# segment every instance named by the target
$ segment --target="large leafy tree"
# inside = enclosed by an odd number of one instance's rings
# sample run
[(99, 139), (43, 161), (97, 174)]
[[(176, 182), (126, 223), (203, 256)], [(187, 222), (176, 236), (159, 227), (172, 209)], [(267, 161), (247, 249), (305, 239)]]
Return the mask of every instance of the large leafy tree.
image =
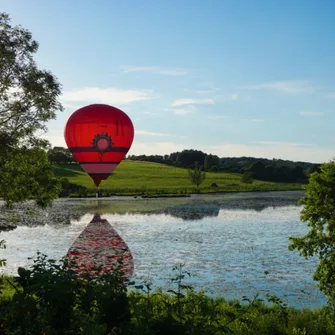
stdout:
[(290, 248), (299, 250), (301, 255), (306, 258), (316, 256), (319, 258), (319, 263), (313, 277), (313, 279), (319, 282), (319, 288), (330, 298), (330, 302), (335, 303), (335, 160), (322, 165), (319, 172), (313, 172), (309, 177), (309, 184), (305, 186), (306, 193), (300, 202), (304, 206), (301, 212), (301, 220), (308, 223), (309, 229), (308, 233), (302, 237), (290, 237), (291, 243)]
[(38, 132), (46, 130), (46, 122), (56, 117), (56, 112), (63, 109), (58, 99), (61, 92), (60, 84), (51, 72), (39, 69), (33, 58), (38, 49), (38, 44), (32, 37), (31, 33), (20, 26), (12, 26), (9, 17), (6, 13), (0, 13), (0, 198), (5, 199), (7, 204), (23, 201), (34, 197), (39, 205), (44, 206), (48, 204), (57, 196), (59, 184), (53, 175), (52, 167), (48, 161), (46, 151), (49, 147), (49, 142), (38, 138)]

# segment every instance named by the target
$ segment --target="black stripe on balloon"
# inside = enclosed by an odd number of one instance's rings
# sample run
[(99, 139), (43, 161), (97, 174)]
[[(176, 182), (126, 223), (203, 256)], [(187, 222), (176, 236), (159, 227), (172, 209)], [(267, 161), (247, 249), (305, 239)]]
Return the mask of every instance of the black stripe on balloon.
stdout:
[[(73, 148), (69, 148), (69, 151), (72, 153), (74, 153), (79, 152), (77, 153), (86, 152), (98, 152), (95, 148), (91, 147), (71, 147)], [(121, 147), (114, 147), (107, 149), (106, 152), (123, 152), (127, 153), (129, 150), (129, 148)]]
[(91, 176), (109, 176), (112, 174), (110, 173), (87, 173)]

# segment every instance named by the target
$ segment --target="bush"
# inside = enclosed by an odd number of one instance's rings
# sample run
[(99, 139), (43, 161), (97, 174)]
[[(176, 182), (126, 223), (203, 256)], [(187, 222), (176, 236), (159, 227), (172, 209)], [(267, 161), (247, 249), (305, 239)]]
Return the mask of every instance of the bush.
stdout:
[[(334, 314), (330, 309), (310, 310), (298, 310), (288, 307), (277, 296), (267, 296), (266, 305), (257, 295), (253, 298), (244, 297), (243, 301), (227, 301), (222, 298), (212, 299), (203, 292), (197, 292), (184, 280), (191, 275), (180, 264), (174, 268), (175, 276), (171, 279), (172, 287), (165, 293), (159, 289), (153, 291), (149, 282), (145, 282), (139, 285), (125, 281), (122, 272), (122, 262), (113, 272), (103, 274), (98, 266), (80, 277), (71, 264), (63, 260), (57, 263), (53, 260), (47, 260), (45, 255), (38, 254), (31, 269), (19, 268), (19, 275), (14, 281), (4, 278), (8, 285), (4, 288), (1, 296), (7, 293), (7, 299), (0, 299), (0, 334), (43, 334), (47, 335), (80, 334), (197, 334), (252, 334), (272, 335), (276, 334), (299, 335), (326, 335), (335, 334)], [(8, 296), (8, 286), (12, 292)], [(132, 288), (130, 292), (126, 292), (128, 288)]]
[[(88, 271), (83, 277), (79, 277), (71, 265), (64, 260), (58, 263), (53, 260), (47, 260), (46, 256), (38, 253), (37, 257), (31, 270), (19, 268), (18, 275), (15, 281), (15, 293), (11, 301), (2, 303), (0, 311), (0, 324), (4, 325), (2, 334), (77, 334), (79, 329), (83, 329), (85, 334), (107, 334), (113, 329), (128, 321), (130, 316), (125, 284), (117, 269), (112, 273), (102, 274), (93, 278)], [(98, 268), (94, 270), (99, 272)]]

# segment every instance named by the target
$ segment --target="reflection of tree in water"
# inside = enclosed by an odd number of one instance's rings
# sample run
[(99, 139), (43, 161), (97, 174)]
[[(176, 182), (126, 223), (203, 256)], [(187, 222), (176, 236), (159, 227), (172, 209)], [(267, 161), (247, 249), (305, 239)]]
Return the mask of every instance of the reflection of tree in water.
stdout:
[[(9, 225), (0, 225), (0, 232), (7, 232), (13, 230), (17, 228), (17, 226), (11, 225), (13, 226)], [(1, 237), (0, 239), (1, 241)]]
[[(260, 212), (269, 207), (275, 208), (285, 206), (292, 206), (297, 205), (298, 200), (297, 195), (280, 196), (278, 193), (278, 196), (259, 196), (253, 195), (248, 198), (222, 199), (224, 198), (207, 201), (205, 199), (199, 200), (190, 199), (187, 204), (167, 206), (164, 209), (164, 204), (159, 208), (150, 208), (150, 205), (146, 211), (147, 201), (142, 209), (137, 211), (135, 207), (132, 203), (128, 204), (131, 209), (128, 213), (145, 215), (158, 214), (164, 213), (187, 220), (199, 220), (206, 217), (211, 217), (218, 216), (220, 208), (225, 209), (252, 210)], [(0, 202), (0, 231), (4, 229), (12, 229), (17, 225), (23, 225), (31, 227), (47, 224), (55, 228), (71, 224), (71, 220), (79, 220), (91, 209), (92, 199), (69, 199), (65, 201), (55, 201), (52, 206), (44, 210), (34, 207), (32, 202), (15, 205), (14, 210), (5, 210)], [(27, 215), (32, 208), (35, 215)], [(106, 204), (110, 207), (111, 201), (106, 199)], [(126, 214), (121, 212), (119, 215)], [(103, 203), (100, 204), (101, 208)]]
[(254, 210), (260, 212), (268, 208), (273, 208), (291, 206), (297, 206), (297, 199), (284, 198), (278, 197), (273, 197), (269, 198), (259, 197), (260, 198), (254, 197), (256, 198), (236, 199), (223, 202), (217, 204), (222, 208), (227, 209), (250, 210)]
[(213, 217), (218, 216), (220, 209), (220, 207), (216, 205), (210, 204), (211, 205), (205, 204), (183, 204), (185, 205), (173, 206), (169, 207), (163, 210), (163, 214), (168, 214), (174, 217), (181, 218), (184, 220), (198, 220), (202, 219), (206, 217)]
[[(66, 258), (74, 262), (74, 269), (80, 274), (93, 267), (102, 267), (100, 273), (109, 272), (116, 268), (118, 265), (118, 261), (121, 257), (122, 261), (121, 269), (128, 279), (132, 276), (134, 269), (134, 264), (132, 255), (127, 245), (124, 241), (112, 227), (106, 219), (102, 219), (99, 214), (95, 214), (92, 220), (75, 241), (67, 253)], [(94, 274), (92, 270), (90, 274)]]
[(219, 201), (215, 201), (206, 204), (199, 202), (194, 202), (190, 204), (186, 204), (166, 207), (162, 212), (162, 213), (187, 220), (199, 220), (208, 217), (213, 217), (218, 216), (220, 209), (243, 210), (253, 210), (259, 212), (271, 207), (272, 208), (297, 205), (297, 200), (290, 198), (273, 197), (269, 198), (261, 197), (252, 197), (254, 198), (236, 199), (228, 199)]

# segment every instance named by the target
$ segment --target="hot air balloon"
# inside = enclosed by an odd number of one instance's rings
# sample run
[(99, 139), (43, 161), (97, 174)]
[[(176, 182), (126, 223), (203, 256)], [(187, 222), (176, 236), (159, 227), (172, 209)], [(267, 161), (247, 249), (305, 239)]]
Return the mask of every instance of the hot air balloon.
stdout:
[[(84, 274), (87, 270), (91, 277), (118, 269), (124, 273), (124, 279), (127, 280), (132, 276), (134, 269), (134, 261), (130, 250), (125, 242), (112, 227), (106, 219), (102, 219), (100, 214), (96, 213), (88, 225), (78, 237), (67, 252), (66, 259), (72, 262), (73, 269), (80, 275)], [(122, 262), (121, 269), (118, 261), (121, 257)], [(100, 271), (94, 270), (98, 267), (102, 267)]]
[(97, 188), (101, 181), (107, 179), (122, 160), (129, 150), (133, 141), (134, 135), (134, 128), (131, 120), (126, 113), (115, 107), (104, 104), (93, 104), (81, 108), (75, 111), (70, 117), (67, 122), (64, 135), (67, 146), (74, 157), (93, 180)]

